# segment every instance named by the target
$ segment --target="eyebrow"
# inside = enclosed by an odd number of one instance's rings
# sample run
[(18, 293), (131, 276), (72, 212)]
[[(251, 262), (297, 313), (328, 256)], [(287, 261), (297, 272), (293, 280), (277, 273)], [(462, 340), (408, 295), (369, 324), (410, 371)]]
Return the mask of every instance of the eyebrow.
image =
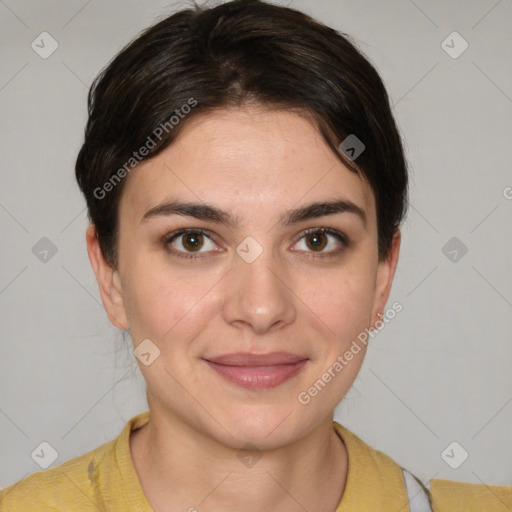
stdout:
[[(160, 204), (147, 211), (142, 217), (141, 222), (160, 216), (164, 216), (179, 215), (192, 217), (201, 220), (209, 221), (225, 225), (229, 228), (233, 229), (240, 225), (240, 218), (233, 216), (229, 213), (212, 205), (205, 203), (200, 203), (184, 202), (175, 200)], [(343, 213), (350, 213), (359, 217), (366, 227), (367, 218), (364, 209), (348, 199), (339, 199), (328, 201), (310, 203), (295, 209), (286, 212), (279, 222), (280, 226), (286, 226), (293, 225), (306, 220), (331, 215)]]

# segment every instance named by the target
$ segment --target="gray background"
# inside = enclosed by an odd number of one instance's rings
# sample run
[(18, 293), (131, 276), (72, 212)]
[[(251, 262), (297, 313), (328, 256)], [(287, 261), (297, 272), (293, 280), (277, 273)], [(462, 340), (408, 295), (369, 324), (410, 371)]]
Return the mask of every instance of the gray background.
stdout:
[[(388, 307), (396, 300), (403, 304), (403, 311), (372, 341), (362, 371), (336, 413), (336, 418), (372, 446), (384, 452), (425, 481), (435, 478), (512, 486), (512, 277), (511, 266), (512, 188), (511, 158), (512, 118), (511, 1), (341, 0), (292, 1), (292, 5), (353, 36), (380, 72), (390, 93), (411, 166), (411, 207), (404, 227), (401, 255)], [(117, 437), (128, 418), (146, 409), (145, 388), (133, 355), (123, 342), (123, 334), (110, 325), (103, 310), (85, 246), (86, 212), (74, 178), (74, 164), (86, 121), (86, 93), (94, 77), (119, 49), (158, 17), (189, 4), (164, 1), (0, 0), (0, 101), (1, 189), (0, 324), (2, 329), (0, 371), (0, 489), (39, 469), (30, 454), (45, 440), (60, 454), (53, 466)], [(468, 460), (453, 470), (440, 455), (455, 440), (470, 454)], [(58, 42), (58, 50), (43, 60), (30, 45), (45, 30)], [(458, 58), (452, 58), (440, 44), (455, 30), (470, 44)], [(58, 250), (43, 263), (31, 250), (42, 237), (48, 237)], [(443, 247), (453, 237), (458, 237), (457, 262)], [(460, 38), (447, 40), (452, 52), (462, 49)], [(460, 448), (454, 449), (452, 460), (461, 456)], [(460, 242), (469, 250), (461, 258)]]

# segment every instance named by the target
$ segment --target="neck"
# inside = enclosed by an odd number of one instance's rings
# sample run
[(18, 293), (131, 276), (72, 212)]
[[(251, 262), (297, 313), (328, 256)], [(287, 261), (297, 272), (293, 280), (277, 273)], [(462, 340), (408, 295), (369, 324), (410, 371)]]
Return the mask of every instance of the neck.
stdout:
[(300, 440), (281, 448), (246, 454), (250, 456), (239, 458), (240, 452), (206, 437), (175, 420), (154, 415), (152, 410), (150, 422), (131, 434), (130, 445), (133, 463), (146, 498), (156, 512), (167, 510), (221, 510), (225, 512), (238, 511), (243, 502), (244, 512), (279, 511), (335, 511), (342, 497), (346, 481), (348, 464), (346, 448), (332, 427), (332, 418), (328, 418)]

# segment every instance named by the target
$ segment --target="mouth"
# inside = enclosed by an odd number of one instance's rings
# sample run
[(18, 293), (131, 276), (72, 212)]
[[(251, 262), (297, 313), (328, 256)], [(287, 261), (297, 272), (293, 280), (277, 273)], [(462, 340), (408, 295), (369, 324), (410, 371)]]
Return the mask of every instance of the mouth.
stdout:
[(275, 352), (267, 354), (235, 353), (209, 358), (203, 360), (224, 379), (241, 387), (249, 389), (267, 389), (277, 387), (297, 375), (310, 359), (301, 355), (284, 352)]

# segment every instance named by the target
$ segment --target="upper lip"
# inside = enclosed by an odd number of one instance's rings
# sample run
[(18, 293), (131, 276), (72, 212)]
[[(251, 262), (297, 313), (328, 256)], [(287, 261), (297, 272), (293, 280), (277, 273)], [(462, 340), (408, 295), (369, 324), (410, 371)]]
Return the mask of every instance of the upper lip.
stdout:
[(203, 358), (206, 360), (218, 364), (232, 366), (248, 366), (252, 367), (281, 365), (288, 364), (293, 364), (308, 359), (308, 358), (302, 355), (285, 352), (277, 352), (262, 354), (258, 354), (243, 352), (232, 353), (214, 357)]

